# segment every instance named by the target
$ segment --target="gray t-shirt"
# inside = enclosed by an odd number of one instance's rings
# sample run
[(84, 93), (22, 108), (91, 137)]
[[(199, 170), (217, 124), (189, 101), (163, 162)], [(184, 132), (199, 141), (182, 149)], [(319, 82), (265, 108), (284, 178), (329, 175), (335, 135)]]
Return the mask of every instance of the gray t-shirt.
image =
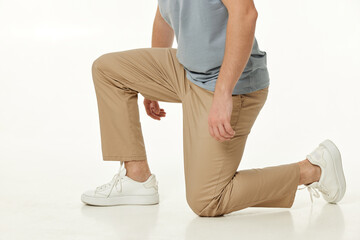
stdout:
[[(178, 44), (177, 52), (176, 56), (185, 69), (187, 78), (195, 84), (210, 91), (215, 91), (215, 85), (225, 52), (226, 29), (228, 17), (228, 13), (227, 9), (221, 0), (158, 0), (159, 8), (161, 14), (165, 21), (174, 29), (176, 40)], [(233, 95), (248, 93), (267, 87), (269, 84), (269, 75), (267, 67), (267, 57), (266, 52), (260, 50), (256, 39), (254, 37), (252, 52), (247, 64), (233, 91)]]

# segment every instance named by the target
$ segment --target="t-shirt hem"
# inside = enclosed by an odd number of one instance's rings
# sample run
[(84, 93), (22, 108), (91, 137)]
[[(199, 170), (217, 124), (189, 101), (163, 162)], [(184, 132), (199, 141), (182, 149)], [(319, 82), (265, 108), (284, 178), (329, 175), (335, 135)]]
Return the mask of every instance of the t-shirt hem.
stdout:
[[(244, 79), (239, 79), (234, 88), (232, 95), (237, 95), (250, 93), (259, 90), (263, 89), (269, 86), (270, 85), (270, 81), (269, 76), (267, 69), (257, 69), (255, 74), (251, 75)], [(215, 91), (215, 87), (216, 81), (212, 82), (212, 84), (206, 84), (203, 82), (195, 80), (191, 78), (190, 74), (186, 73), (187, 78), (193, 83), (198, 86), (206, 90), (214, 92)]]

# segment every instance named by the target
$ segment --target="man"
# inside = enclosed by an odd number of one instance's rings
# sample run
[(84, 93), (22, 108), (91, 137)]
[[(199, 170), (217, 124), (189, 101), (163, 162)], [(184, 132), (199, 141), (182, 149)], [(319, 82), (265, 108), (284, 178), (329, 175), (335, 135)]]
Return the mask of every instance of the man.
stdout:
[[(345, 192), (345, 180), (342, 168), (340, 152), (332, 141), (325, 140), (301, 161), (293, 163), (259, 169), (237, 171), (244, 149), (246, 140), (257, 117), (267, 98), (269, 85), (269, 76), (266, 64), (266, 52), (260, 50), (254, 34), (258, 14), (252, 0), (159, 0), (153, 27), (152, 48), (142, 48), (104, 54), (94, 61), (92, 71), (99, 112), (103, 160), (108, 161), (120, 161), (120, 170), (111, 181), (83, 194), (82, 201), (90, 205), (155, 204), (159, 203), (158, 184), (155, 175), (151, 173), (148, 165), (139, 117), (137, 101), (139, 92), (143, 97), (147, 115), (158, 120), (166, 116), (165, 110), (159, 107), (158, 101), (182, 103), (183, 115), (183, 129), (184, 165), (186, 192), (186, 199), (191, 209), (199, 216), (218, 216), (248, 207), (292, 207), (298, 185), (305, 184), (310, 193), (319, 196), (318, 189), (328, 202), (335, 203), (341, 200)], [(177, 49), (171, 48), (175, 34), (178, 45)]]

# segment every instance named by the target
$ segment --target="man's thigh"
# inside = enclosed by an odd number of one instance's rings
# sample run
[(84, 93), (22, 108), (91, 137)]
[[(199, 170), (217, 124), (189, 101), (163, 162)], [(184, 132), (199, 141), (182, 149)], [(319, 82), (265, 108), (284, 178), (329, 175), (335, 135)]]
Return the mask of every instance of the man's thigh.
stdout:
[(185, 69), (179, 62), (176, 57), (176, 53), (177, 49), (173, 48), (139, 48), (115, 52), (110, 52), (102, 55), (94, 61), (93, 67), (103, 74), (110, 83), (122, 89), (130, 92), (139, 93), (148, 99), (169, 102), (181, 102), (189, 87), (187, 81), (185, 81)]
[(211, 136), (208, 130), (208, 124), (207, 120), (209, 111), (212, 103), (213, 93), (203, 89), (191, 83), (190, 90), (183, 103), (183, 110), (184, 124), (183, 128), (184, 134), (184, 160), (186, 187), (187, 197), (203, 202), (204, 206), (212, 199), (220, 194), (222, 190), (231, 180), (236, 172), (242, 157), (248, 135), (259, 113), (267, 98), (268, 89), (263, 89), (252, 93), (233, 96), (233, 110), (230, 123), (236, 133), (234, 137), (229, 141), (219, 142)]

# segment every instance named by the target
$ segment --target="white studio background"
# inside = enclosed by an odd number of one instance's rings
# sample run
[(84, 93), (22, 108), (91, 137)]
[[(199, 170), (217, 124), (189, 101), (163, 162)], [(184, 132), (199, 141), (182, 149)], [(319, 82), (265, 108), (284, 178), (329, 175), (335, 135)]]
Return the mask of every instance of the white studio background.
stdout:
[[(196, 239), (226, 236), (226, 233), (213, 229), (221, 223), (198, 219), (186, 205), (182, 159), (182, 113), (180, 104), (159, 102), (168, 115), (159, 122), (147, 117), (142, 103), (143, 99), (139, 94), (141, 120), (150, 167), (158, 177), (161, 202), (157, 207), (89, 208), (80, 203), (80, 196), (83, 191), (109, 181), (118, 168), (118, 162), (102, 162), (101, 157), (100, 136), (96, 98), (91, 77), (91, 63), (103, 53), (151, 46), (152, 27), (157, 2), (145, 0), (129, 1), (119, 0), (93, 1), (0, 0), (0, 239), (23, 239), (33, 237), (37, 239), (118, 239), (126, 234), (125, 239)], [(360, 234), (353, 219), (360, 214), (359, 168), (360, 76), (359, 70), (360, 64), (360, 0), (337, 1), (333, 0), (273, 1), (257, 0), (255, 4), (259, 14), (256, 30), (256, 36), (261, 50), (267, 52), (270, 77), (269, 97), (253, 128), (239, 169), (270, 166), (303, 160), (322, 140), (329, 138), (338, 145), (342, 153), (348, 186), (347, 193), (340, 205), (341, 229), (334, 231), (328, 239), (360, 239)], [(298, 192), (292, 211), (263, 209), (269, 214), (265, 218), (252, 216), (246, 221), (237, 219), (239, 225), (235, 226), (230, 217), (223, 221), (236, 232), (251, 233), (260, 239), (263, 233), (269, 238), (275, 234), (312, 239), (306, 233), (309, 225), (301, 220), (310, 205), (308, 192)], [(260, 222), (272, 227), (264, 230), (254, 226)], [(261, 210), (247, 209), (242, 212), (261, 214)], [(270, 222), (274, 218), (280, 220), (282, 227)], [(322, 199), (315, 199), (319, 207), (325, 203)]]

